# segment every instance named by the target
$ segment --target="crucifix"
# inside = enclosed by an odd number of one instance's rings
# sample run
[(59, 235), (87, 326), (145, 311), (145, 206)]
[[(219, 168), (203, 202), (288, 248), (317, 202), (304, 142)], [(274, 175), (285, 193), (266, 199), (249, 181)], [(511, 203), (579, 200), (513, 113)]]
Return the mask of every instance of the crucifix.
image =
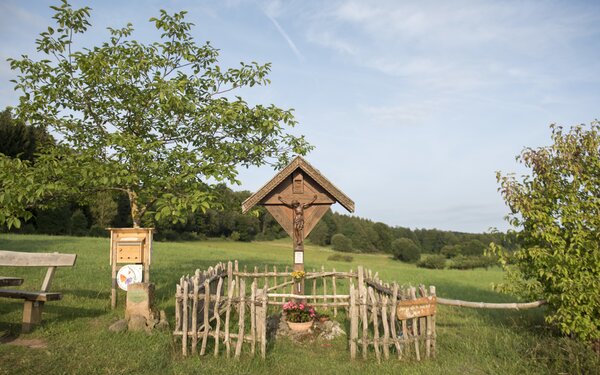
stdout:
[[(316, 169), (302, 158), (298, 156), (272, 179), (259, 190), (242, 203), (242, 212), (246, 213), (256, 205), (263, 205), (286, 231), (293, 240), (293, 271), (304, 271), (304, 241), (321, 218), (327, 211), (332, 204), (338, 202), (350, 212), (354, 212), (354, 202), (332, 184)], [(297, 281), (294, 290), (295, 294), (304, 295), (304, 279)]]
[(287, 203), (279, 194), (278, 200), (284, 204), (287, 207), (293, 210), (293, 223), (294, 235), (293, 237), (295, 245), (296, 250), (303, 248), (304, 232), (304, 210), (312, 206), (317, 199), (316, 193), (313, 198), (310, 202), (302, 205), (299, 201), (294, 199), (291, 203)]

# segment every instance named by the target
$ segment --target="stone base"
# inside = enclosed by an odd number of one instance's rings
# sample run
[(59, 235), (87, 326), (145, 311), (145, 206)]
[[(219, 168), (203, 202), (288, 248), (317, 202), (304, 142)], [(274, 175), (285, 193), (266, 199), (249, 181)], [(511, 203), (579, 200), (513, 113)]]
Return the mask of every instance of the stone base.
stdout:
[(154, 294), (155, 286), (151, 283), (137, 283), (128, 285), (126, 307), (125, 314), (125, 318), (128, 319), (133, 316), (138, 315), (144, 317), (147, 321), (154, 319), (154, 314), (153, 310), (154, 304)]
[(333, 320), (329, 320), (322, 322), (317, 321), (313, 323), (312, 327), (307, 330), (298, 332), (290, 329), (287, 322), (282, 317), (280, 314), (267, 317), (267, 335), (271, 338), (281, 338), (286, 337), (295, 342), (311, 342), (317, 340), (321, 340), (330, 341), (338, 337), (346, 334), (339, 322)]
[(130, 314), (128, 318), (119, 320), (110, 325), (108, 329), (109, 331), (117, 333), (127, 331), (145, 331), (150, 335), (154, 329), (164, 331), (169, 330), (169, 325), (164, 310), (160, 310), (160, 314), (152, 314), (153, 316), (149, 319), (148, 319), (141, 315), (134, 315)]

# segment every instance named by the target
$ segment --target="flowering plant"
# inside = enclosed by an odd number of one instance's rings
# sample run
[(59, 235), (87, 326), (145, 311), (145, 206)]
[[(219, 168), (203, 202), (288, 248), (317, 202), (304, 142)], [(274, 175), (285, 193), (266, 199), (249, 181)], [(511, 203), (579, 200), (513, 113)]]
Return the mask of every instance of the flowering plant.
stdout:
[(317, 316), (314, 307), (302, 302), (287, 301), (283, 306), (283, 310), (287, 321), (289, 322), (298, 323), (307, 322), (312, 320)]
[(305, 272), (303, 271), (293, 271), (291, 274), (292, 278), (296, 281), (298, 281), (302, 280), (305, 276)]

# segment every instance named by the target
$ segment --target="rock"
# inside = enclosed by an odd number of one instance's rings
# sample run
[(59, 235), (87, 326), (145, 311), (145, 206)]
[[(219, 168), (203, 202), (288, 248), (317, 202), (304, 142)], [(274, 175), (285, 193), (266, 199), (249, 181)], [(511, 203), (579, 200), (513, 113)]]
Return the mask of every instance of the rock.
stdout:
[(128, 329), (131, 331), (140, 331), (145, 330), (147, 326), (146, 323), (146, 319), (144, 316), (140, 315), (131, 315), (129, 319), (128, 325)]
[(167, 320), (166, 313), (164, 310), (161, 310), (160, 313), (160, 318), (159, 322), (155, 325), (155, 328), (159, 330), (165, 331), (169, 330), (169, 324)]
[(116, 332), (116, 333), (125, 331), (126, 329), (127, 331), (128, 323), (126, 319), (122, 319), (120, 320), (119, 320), (110, 325), (108, 329), (111, 332)]
[(168, 331), (170, 327), (168, 322), (166, 320), (162, 320), (154, 327), (157, 329), (163, 331)]
[(318, 337), (325, 340), (332, 340), (339, 336), (346, 335), (345, 331), (340, 326), (339, 322), (333, 321), (326, 321), (321, 326), (321, 332)]

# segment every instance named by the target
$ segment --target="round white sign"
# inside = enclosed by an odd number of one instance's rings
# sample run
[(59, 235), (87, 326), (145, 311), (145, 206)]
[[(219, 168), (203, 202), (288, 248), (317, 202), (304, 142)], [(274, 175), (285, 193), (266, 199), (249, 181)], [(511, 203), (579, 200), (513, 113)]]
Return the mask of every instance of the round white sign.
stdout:
[(142, 265), (126, 265), (121, 267), (117, 274), (117, 284), (122, 290), (127, 291), (129, 284), (142, 282)]

